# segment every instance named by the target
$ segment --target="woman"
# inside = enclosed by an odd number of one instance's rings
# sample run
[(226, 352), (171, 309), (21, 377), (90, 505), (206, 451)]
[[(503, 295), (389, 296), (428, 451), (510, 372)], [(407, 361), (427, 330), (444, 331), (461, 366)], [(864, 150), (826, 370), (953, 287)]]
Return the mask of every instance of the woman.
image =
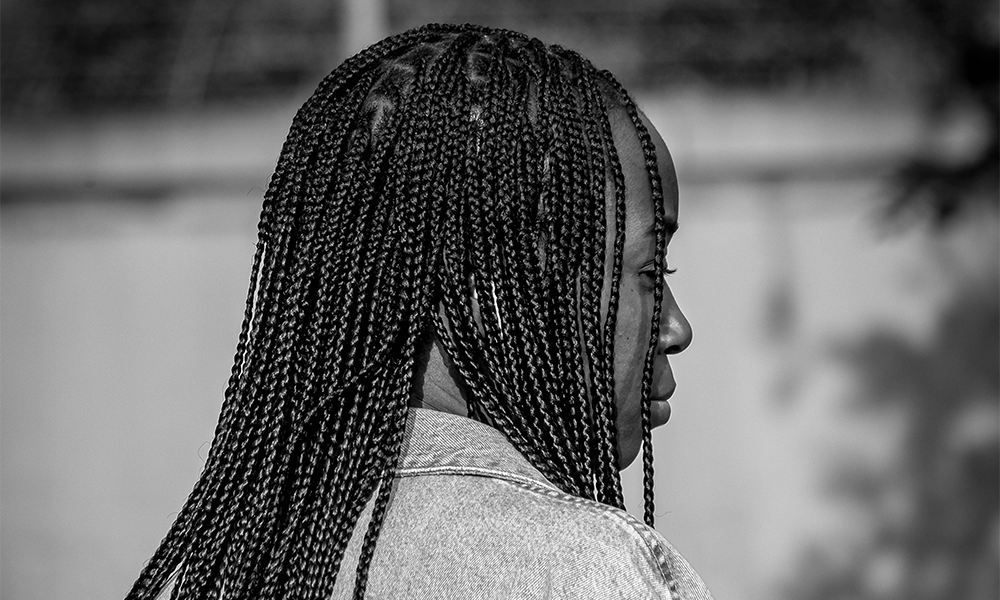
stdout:
[[(614, 78), (572, 52), (510, 32), (471, 26), (433, 25), (386, 39), (345, 62), (324, 80), (295, 117), (265, 197), (243, 328), (213, 447), (200, 481), (128, 597), (343, 598), (578, 598), (595, 597), (709, 598), (706, 588), (682, 558), (653, 530), (651, 428), (667, 421), (674, 384), (667, 357), (689, 345), (692, 331), (665, 284), (667, 244), (677, 225), (676, 177), (664, 142)], [(644, 465), (645, 525), (624, 513), (619, 473), (642, 448)]]

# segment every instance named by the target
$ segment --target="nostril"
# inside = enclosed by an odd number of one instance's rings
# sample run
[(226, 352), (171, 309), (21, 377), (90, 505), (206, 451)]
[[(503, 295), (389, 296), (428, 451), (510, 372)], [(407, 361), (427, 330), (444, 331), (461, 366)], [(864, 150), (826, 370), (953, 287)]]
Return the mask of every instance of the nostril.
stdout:
[(688, 348), (692, 340), (692, 332), (690, 326), (684, 317), (680, 319), (672, 322), (670, 326), (661, 339), (661, 344), (662, 352), (667, 355), (672, 355), (680, 353)]

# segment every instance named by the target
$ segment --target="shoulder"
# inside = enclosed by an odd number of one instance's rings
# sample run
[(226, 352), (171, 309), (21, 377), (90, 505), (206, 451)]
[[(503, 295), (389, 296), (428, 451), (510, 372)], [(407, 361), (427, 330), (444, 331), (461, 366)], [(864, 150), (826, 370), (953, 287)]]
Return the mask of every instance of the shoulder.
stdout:
[(393, 541), (387, 545), (394, 560), (412, 560), (415, 551), (423, 565), (450, 564), (442, 558), (453, 553), (476, 557), (475, 563), (492, 583), (502, 585), (508, 574), (519, 582), (510, 582), (524, 598), (529, 589), (544, 591), (543, 598), (649, 598), (701, 600), (709, 596), (684, 593), (690, 568), (661, 535), (625, 511), (564, 493), (547, 482), (505, 473), (467, 472), (452, 468), (449, 472), (402, 479), (382, 536)]
[(516, 481), (508, 483), (535, 499), (531, 502), (540, 512), (552, 515), (544, 529), (546, 537), (559, 546), (555, 551), (573, 554), (574, 562), (567, 564), (559, 561), (559, 568), (571, 568), (583, 577), (582, 584), (593, 586), (592, 593), (611, 589), (630, 590), (636, 595), (622, 593), (623, 597), (680, 598), (675, 570), (678, 565), (672, 559), (676, 552), (659, 533), (626, 511), (594, 501), (577, 497), (537, 483)]

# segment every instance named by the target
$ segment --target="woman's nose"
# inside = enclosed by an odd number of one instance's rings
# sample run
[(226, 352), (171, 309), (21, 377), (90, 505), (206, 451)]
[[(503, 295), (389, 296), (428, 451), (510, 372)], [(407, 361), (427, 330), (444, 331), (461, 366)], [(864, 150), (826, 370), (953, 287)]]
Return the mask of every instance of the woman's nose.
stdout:
[(659, 351), (668, 355), (680, 353), (686, 349), (691, 343), (693, 334), (691, 326), (687, 319), (679, 307), (669, 287), (665, 285), (661, 317), (659, 345)]

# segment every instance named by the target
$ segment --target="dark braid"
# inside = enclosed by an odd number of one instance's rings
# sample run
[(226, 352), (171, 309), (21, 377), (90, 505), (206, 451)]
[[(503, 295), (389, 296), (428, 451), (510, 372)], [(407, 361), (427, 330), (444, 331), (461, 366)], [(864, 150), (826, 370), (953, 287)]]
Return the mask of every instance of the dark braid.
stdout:
[[(219, 421), (205, 469), (176, 520), (127, 597), (154, 598), (176, 572), (173, 598), (328, 598), (339, 575), (345, 551), (367, 503), (372, 506), (354, 579), (355, 598), (362, 598), (391, 493), (422, 339), (435, 335), (459, 373), (471, 416), (496, 427), (544, 476), (568, 493), (622, 507), (615, 420), (613, 349), (625, 234), (625, 180), (611, 133), (608, 110), (624, 105), (640, 136), (654, 192), (658, 258), (666, 239), (654, 149), (633, 102), (613, 77), (574, 53), (512, 32), (467, 25), (431, 25), (388, 38), (353, 57), (329, 74), (294, 117), (264, 200), (243, 323)], [(649, 409), (654, 328), (642, 381), (642, 418), (647, 522), (653, 523)], [(606, 257), (606, 182), (615, 186), (611, 298), (603, 328), (599, 316)], [(656, 285), (654, 322), (658, 322), (663, 291)]]
[(667, 232), (663, 202), (662, 182), (659, 174), (654, 145), (646, 127), (642, 122), (638, 109), (620, 83), (609, 77), (619, 94), (626, 99), (624, 106), (636, 130), (644, 156), (644, 160), (650, 183), (654, 212), (655, 251), (654, 256), (654, 305), (651, 320), (651, 336), (645, 357), (643, 375), (641, 383), (641, 408), (644, 498), (644, 520), (650, 527), (654, 525), (655, 512), (653, 479), (654, 475), (651, 430), (651, 408), (652, 366), (657, 348), (662, 308), (665, 266), (664, 262)]
[[(605, 269), (605, 256), (598, 246), (583, 254), (591, 257), (590, 263), (582, 267), (580, 281), (580, 323), (590, 374), (589, 386), (591, 402), (585, 427), (581, 427), (583, 442), (590, 452), (590, 471), (597, 471), (604, 455), (604, 449), (599, 432), (592, 431), (595, 423), (600, 422), (595, 413), (613, 414), (614, 396), (605, 373), (610, 372), (604, 348), (599, 338), (600, 322), (600, 312), (599, 301)], [(585, 126), (592, 161), (598, 162), (604, 159), (607, 152), (600, 116), (604, 114), (603, 108), (599, 108), (593, 82), (593, 69), (586, 65), (579, 75), (586, 91), (583, 98), (584, 113), (589, 119)], [(598, 201), (606, 186), (605, 169), (589, 173), (591, 190), (588, 195), (592, 200), (589, 207), (590, 215), (585, 219), (587, 227), (583, 238), (601, 246), (605, 245), (606, 227), (605, 216), (606, 202)], [(613, 500), (607, 492), (605, 481), (600, 479), (595, 482), (595, 498), (605, 502)], [(606, 440), (606, 444), (614, 444), (615, 440)]]
[[(595, 380), (600, 385), (597, 389), (597, 400), (594, 407), (598, 414), (597, 423), (600, 457), (598, 464), (618, 463), (619, 459), (615, 426), (617, 413), (614, 398), (615, 382), (613, 369), (614, 359), (614, 344), (625, 238), (626, 209), (625, 190), (625, 180), (618, 154), (613, 139), (610, 122), (605, 117), (600, 123), (613, 179), (615, 194), (614, 214), (615, 224), (615, 235), (613, 243), (611, 286), (606, 318), (603, 330), (603, 354), (598, 354), (596, 358), (604, 358), (606, 369), (595, 368)], [(605, 471), (603, 479), (598, 481), (599, 499), (614, 506), (624, 507), (620, 476), (615, 472)], [(600, 95), (596, 95), (597, 104), (604, 111), (608, 110)]]

